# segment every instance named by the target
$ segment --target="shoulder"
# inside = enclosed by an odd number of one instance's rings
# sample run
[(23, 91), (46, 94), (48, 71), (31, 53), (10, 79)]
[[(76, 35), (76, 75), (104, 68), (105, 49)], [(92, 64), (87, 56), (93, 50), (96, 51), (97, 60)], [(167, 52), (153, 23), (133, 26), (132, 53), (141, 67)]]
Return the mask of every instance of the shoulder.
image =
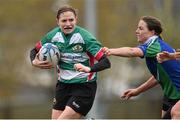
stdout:
[(76, 29), (80, 32), (87, 32), (89, 31), (84, 28), (79, 26), (76, 26)]
[(61, 31), (59, 27), (56, 27), (54, 28), (47, 33), (46, 35), (48, 36), (56, 34), (56, 33)]
[(79, 26), (76, 26), (78, 32), (84, 37), (91, 38), (95, 39), (95, 37), (86, 29)]
[(147, 44), (147, 46), (146, 55), (150, 57), (155, 57), (157, 53), (159, 53), (161, 50), (161, 46), (160, 41), (161, 41), (163, 40), (159, 37), (153, 37), (155, 38), (151, 38)]
[(59, 39), (59, 34), (61, 31), (59, 27), (55, 27), (54, 29), (50, 30), (47, 34), (42, 37), (42, 40), (41, 38), (42, 43), (50, 42), (55, 36), (58, 36)]
[(153, 36), (151, 37), (144, 43), (138, 46), (143, 52), (146, 57), (152, 57), (157, 56), (155, 55), (161, 51), (161, 47), (160, 44), (161, 38), (157, 36)]
[(169, 44), (162, 39), (159, 39), (159, 43), (161, 48), (161, 51), (167, 51), (171, 53), (175, 52), (175, 49)]
[(60, 28), (58, 27), (56, 27), (54, 28), (47, 33), (43, 38), (44, 39), (46, 39), (51, 40), (55, 35), (56, 37), (56, 34), (61, 32)]
[(148, 48), (150, 46), (153, 46), (159, 44), (160, 40), (163, 40), (161, 38), (157, 36), (154, 36), (150, 38), (144, 43), (147, 44)]
[(162, 41), (158, 36), (154, 36), (150, 38), (146, 41), (146, 42), (140, 45), (141, 46), (147, 48), (145, 49), (149, 49), (153, 48), (153, 49), (161, 47), (160, 46), (160, 39)]

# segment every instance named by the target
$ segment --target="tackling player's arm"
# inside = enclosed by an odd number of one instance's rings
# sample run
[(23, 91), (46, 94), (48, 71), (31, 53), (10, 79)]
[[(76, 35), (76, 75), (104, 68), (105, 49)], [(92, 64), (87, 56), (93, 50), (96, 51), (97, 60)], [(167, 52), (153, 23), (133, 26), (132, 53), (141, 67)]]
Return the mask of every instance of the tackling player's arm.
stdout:
[(154, 76), (153, 76), (149, 78), (146, 82), (142, 84), (138, 87), (133, 89), (129, 89), (124, 92), (123, 93), (121, 97), (122, 98), (126, 100), (130, 99), (131, 97), (136, 96), (143, 92), (144, 92), (153, 87), (157, 85), (158, 83), (156, 79), (155, 80)]
[(137, 90), (139, 94), (145, 91), (146, 91), (151, 88), (157, 85), (158, 83), (154, 76), (151, 76), (147, 81), (138, 87), (137, 86)]
[(111, 55), (123, 57), (143, 57), (144, 53), (143, 52), (140, 48), (136, 47), (128, 47), (114, 48), (108, 49), (110, 48), (104, 47), (103, 50), (106, 55)]

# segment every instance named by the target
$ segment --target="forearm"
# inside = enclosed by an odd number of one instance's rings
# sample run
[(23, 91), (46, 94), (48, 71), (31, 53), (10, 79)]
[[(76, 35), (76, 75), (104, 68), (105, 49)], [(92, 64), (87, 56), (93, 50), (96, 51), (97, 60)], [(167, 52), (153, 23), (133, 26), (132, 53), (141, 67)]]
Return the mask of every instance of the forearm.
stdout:
[(176, 60), (180, 60), (180, 51), (175, 53), (175, 58)]
[(154, 76), (151, 77), (144, 83), (137, 88), (138, 93), (141, 93), (157, 85), (158, 83), (156, 79), (155, 80)]
[(99, 62), (90, 67), (89, 66), (85, 66), (80, 63), (75, 64), (74, 67), (77, 71), (82, 72), (87, 72), (85, 73), (94, 72), (98, 72), (108, 68), (110, 68), (111, 64), (107, 57), (104, 55), (103, 55), (101, 59), (97, 61)]
[(175, 55), (175, 59), (178, 60), (180, 60), (180, 48), (179, 48), (177, 49), (176, 50)]
[(120, 47), (122, 48), (114, 48), (110, 49), (110, 54), (113, 55), (123, 57), (139, 57), (143, 56), (143, 55), (142, 51), (138, 48), (124, 47)]
[(173, 60), (176, 59), (176, 52), (174, 53), (169, 53), (169, 55), (167, 59), (169, 60)]
[(111, 67), (111, 64), (107, 57), (105, 55), (97, 62), (99, 63), (97, 63), (90, 68), (90, 72), (98, 72)]

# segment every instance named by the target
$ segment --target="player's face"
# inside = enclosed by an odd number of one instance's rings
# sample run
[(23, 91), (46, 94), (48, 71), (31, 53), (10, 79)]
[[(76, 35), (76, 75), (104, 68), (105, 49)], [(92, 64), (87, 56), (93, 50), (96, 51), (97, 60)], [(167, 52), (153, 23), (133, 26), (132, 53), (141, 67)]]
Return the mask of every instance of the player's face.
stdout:
[(69, 34), (74, 31), (75, 26), (77, 22), (77, 19), (73, 12), (69, 11), (65, 12), (64, 12), (60, 14), (59, 19), (57, 19), (57, 23), (61, 29), (64, 33), (65, 34)]
[(148, 38), (154, 35), (154, 30), (150, 31), (147, 26), (147, 23), (142, 20), (140, 20), (138, 24), (137, 31), (136, 29), (136, 34), (138, 41), (138, 42), (142, 43), (147, 42), (145, 41), (149, 39)]

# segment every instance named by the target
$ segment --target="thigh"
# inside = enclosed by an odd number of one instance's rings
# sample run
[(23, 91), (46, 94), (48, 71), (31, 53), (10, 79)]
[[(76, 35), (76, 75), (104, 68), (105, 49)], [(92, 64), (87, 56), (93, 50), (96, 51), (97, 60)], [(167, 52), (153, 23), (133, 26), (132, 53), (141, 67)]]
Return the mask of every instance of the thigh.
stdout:
[(175, 109), (176, 111), (180, 111), (180, 100), (178, 101), (177, 102), (173, 107), (172, 109)]
[(180, 119), (180, 99), (172, 108), (171, 112), (172, 118), (173, 119)]
[(65, 109), (58, 118), (59, 119), (80, 119), (82, 115), (79, 113), (73, 110), (71, 107), (67, 106), (66, 105)]
[(67, 106), (71, 107), (72, 109), (78, 113), (79, 113), (84, 116), (86, 116), (86, 115), (90, 110), (92, 106), (94, 101), (94, 97), (87, 97), (77, 96), (73, 96), (72, 98), (71, 96), (71, 100), (70, 98), (67, 104)]
[(63, 111), (65, 108), (67, 101), (68, 103), (69, 98), (68, 91), (69, 89), (67, 85), (62, 83), (58, 82), (56, 86), (55, 95), (53, 102), (53, 109), (58, 110), (59, 110)]
[(75, 111), (79, 113), (84, 116), (86, 116), (86, 115), (90, 110), (93, 104), (95, 97), (97, 86), (96, 82), (90, 82), (88, 83), (80, 84), (76, 84), (72, 85), (71, 98), (68, 100), (67, 105), (68, 106), (70, 107)]

